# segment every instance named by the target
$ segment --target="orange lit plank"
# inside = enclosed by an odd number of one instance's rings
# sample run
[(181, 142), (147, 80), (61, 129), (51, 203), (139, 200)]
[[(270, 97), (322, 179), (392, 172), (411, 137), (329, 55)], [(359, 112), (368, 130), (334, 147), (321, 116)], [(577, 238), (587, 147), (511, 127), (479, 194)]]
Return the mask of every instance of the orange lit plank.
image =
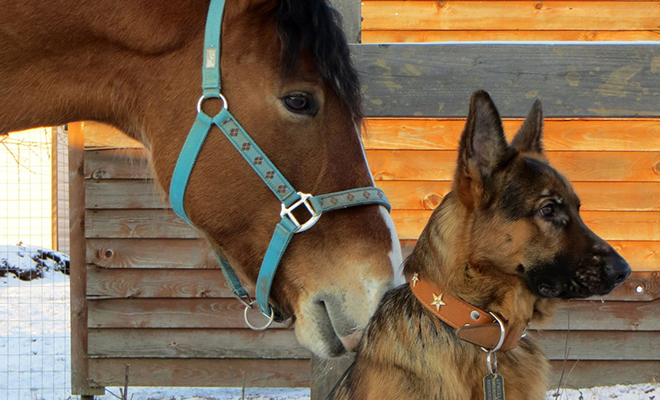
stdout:
[[(546, 150), (628, 151), (660, 151), (660, 119), (574, 120), (546, 119), (544, 123), (543, 141)], [(465, 124), (465, 120), (447, 119), (430, 119), (422, 118), (414, 119), (375, 118), (366, 120), (366, 134), (362, 136), (366, 149), (392, 149), (453, 150), (457, 149), (459, 139)], [(522, 119), (507, 119), (502, 123), (510, 141), (522, 124)], [(535, 99), (529, 98), (530, 107)]]
[(363, 21), (362, 30), (510, 30), (514, 28), (520, 30), (658, 30), (657, 20), (660, 15), (660, 3), (653, 1), (628, 2), (623, 1), (462, 1), (372, 1), (364, 0), (362, 8)]

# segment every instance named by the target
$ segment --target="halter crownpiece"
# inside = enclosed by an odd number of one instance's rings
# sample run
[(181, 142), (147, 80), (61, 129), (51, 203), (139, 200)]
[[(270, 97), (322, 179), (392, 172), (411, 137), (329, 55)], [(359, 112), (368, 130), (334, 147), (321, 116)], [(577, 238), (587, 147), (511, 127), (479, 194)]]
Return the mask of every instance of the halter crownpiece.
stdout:
[[(220, 55), (220, 44), (221, 26), (225, 0), (211, 0), (206, 25), (204, 51), (203, 79), (202, 84), (203, 94), (197, 105), (197, 117), (180, 153), (173, 175), (170, 187), (170, 199), (174, 212), (193, 226), (185, 211), (184, 204), (185, 194), (189, 179), (200, 151), (213, 125), (217, 126), (229, 141), (262, 179), (279, 200), (281, 204), (280, 215), (281, 220), (276, 227), (260, 269), (256, 287), (256, 303), (264, 316), (268, 317), (268, 322), (263, 327), (255, 327), (247, 320), (248, 310), (253, 308), (255, 303), (241, 284), (236, 274), (226, 259), (216, 251), (214, 252), (224, 275), (234, 294), (245, 306), (245, 322), (251, 329), (260, 330), (268, 328), (275, 318), (275, 312), (269, 303), (269, 297), (274, 277), (281, 259), (294, 234), (310, 229), (325, 212), (361, 205), (380, 205), (392, 210), (383, 191), (374, 187), (366, 187), (316, 196), (295, 190), (282, 174), (272, 163), (228, 110), (228, 102), (221, 93)], [(209, 98), (222, 99), (223, 109), (212, 118), (202, 110), (202, 103)], [(293, 216), (293, 211), (301, 206), (311, 214), (309, 219), (301, 223)]]
[(488, 352), (507, 351), (516, 347), (524, 332), (526, 326), (513, 325), (495, 313), (485, 311), (449, 294), (444, 293), (431, 283), (419, 278), (418, 274), (414, 273), (410, 281), (410, 285), (413, 293), (423, 306), (448, 325), (457, 330), (457, 337), (481, 347)]

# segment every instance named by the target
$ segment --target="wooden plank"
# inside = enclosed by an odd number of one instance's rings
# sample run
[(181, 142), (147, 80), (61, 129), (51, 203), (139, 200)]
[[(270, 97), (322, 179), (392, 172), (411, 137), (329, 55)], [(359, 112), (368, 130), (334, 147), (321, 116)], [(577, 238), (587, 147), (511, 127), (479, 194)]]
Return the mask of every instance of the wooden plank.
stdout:
[(657, 250), (660, 249), (660, 243), (649, 241), (618, 241), (610, 240), (609, 242), (623, 258), (627, 260), (635, 272), (636, 271), (660, 271), (660, 252)]
[[(198, 237), (196, 232), (168, 210), (102, 210), (88, 213), (86, 229), (90, 238), (161, 238), (165, 239), (184, 238), (194, 238)], [(606, 240), (623, 240), (656, 241), (660, 240), (660, 212), (602, 212), (592, 211), (581, 213), (583, 219), (589, 227)], [(431, 210), (392, 210), (392, 216), (400, 239), (416, 239), (431, 215)]]
[[(581, 211), (660, 211), (660, 182), (576, 182), (572, 185), (582, 201)], [(375, 185), (384, 190), (393, 208), (401, 210), (410, 210), (433, 209), (437, 207), (445, 196), (451, 189), (451, 182), (445, 181), (377, 181)]]
[(654, 361), (660, 359), (660, 347), (656, 345), (660, 339), (660, 331), (643, 331), (638, 332), (630, 331), (533, 331), (528, 334), (539, 342), (549, 360), (561, 360), (565, 358), (569, 360), (639, 360)]
[(87, 210), (85, 226), (87, 238), (150, 238), (191, 239), (200, 238), (198, 232), (184, 221), (174, 214), (173, 210)]
[(92, 147), (95, 148), (141, 148), (144, 146), (140, 142), (130, 137), (115, 127), (102, 123), (91, 121), (86, 121), (84, 124), (85, 142), (85, 147), (88, 148)]
[(628, 330), (635, 331), (660, 331), (660, 300), (647, 302), (617, 301), (573, 300), (569, 301), (562, 301), (556, 312), (551, 325), (542, 330), (597, 330), (624, 331)]
[[(89, 302), (89, 311), (88, 324), (89, 328), (208, 328), (221, 329), (246, 327), (243, 316), (244, 307), (235, 298), (217, 299), (192, 299), (188, 298), (164, 299), (132, 299), (93, 300)], [(660, 331), (660, 300), (648, 302), (616, 301), (594, 301), (574, 300), (561, 303), (551, 324), (542, 330), (603, 330)], [(274, 324), (275, 328), (287, 328), (289, 324)]]
[[(622, 181), (655, 182), (660, 181), (660, 152), (588, 152), (554, 151), (546, 153), (550, 163), (573, 182), (584, 181), (598, 181), (605, 182)], [(427, 151), (407, 150), (367, 150), (367, 158), (374, 176), (375, 180), (451, 180), (453, 177), (457, 152), (449, 150), (431, 150)]]
[[(581, 212), (582, 219), (594, 232), (606, 240), (638, 241), (660, 241), (660, 212), (592, 212)], [(400, 239), (417, 239), (423, 228), (431, 215), (431, 211), (425, 210), (393, 210), (391, 214), (393, 219)]]
[(635, 272), (634, 270), (630, 277), (623, 283), (606, 296), (605, 296), (600, 299), (613, 300), (653, 301), (654, 300), (660, 299), (660, 276), (657, 271), (647, 272)]
[[(212, 359), (147, 359), (90, 359), (90, 377), (93, 384), (108, 386), (123, 386), (125, 364), (130, 364), (130, 381), (136, 386), (172, 387), (183, 386), (188, 387), (193, 384), (197, 387), (216, 387), (220, 384), (225, 387), (268, 387), (309, 387), (310, 360)], [(551, 388), (556, 388), (564, 370), (563, 388), (584, 388), (596, 386), (609, 386), (617, 384), (632, 384), (653, 382), (660, 379), (660, 361), (581, 361), (550, 361), (552, 369), (550, 378)]]
[(660, 4), (654, 1), (627, 2), (623, 1), (497, 1), (442, 1), (373, 1), (365, 0), (362, 7), (363, 21), (362, 30), (428, 30), (432, 29), (445, 30), (506, 30), (511, 28), (528, 30), (657, 30), (657, 19), (660, 14)]
[(196, 268), (219, 268), (214, 255), (205, 240), (201, 239), (89, 239), (87, 247), (87, 262), (103, 267), (122, 268)]
[[(147, 269), (111, 269), (95, 267), (90, 265), (88, 269), (88, 298), (93, 299), (136, 298), (227, 298), (232, 296), (219, 270)], [(660, 298), (660, 277), (656, 271), (639, 271), (633, 262), (633, 270), (637, 269), (626, 282), (616, 289), (609, 295), (603, 298), (607, 300), (650, 301)], [(404, 251), (409, 252), (411, 241), (404, 241)], [(252, 291), (246, 280), (242, 282)], [(626, 253), (619, 250), (625, 257)]]
[(362, 43), (409, 43), (432, 42), (481, 41), (656, 41), (660, 40), (660, 31), (656, 30), (642, 31), (629, 31), (577, 30), (573, 31), (551, 30), (500, 30), (494, 31), (472, 30), (364, 30), (362, 34)]
[(126, 269), (102, 268), (89, 264), (87, 268), (88, 279), (87, 286), (88, 286), (87, 295), (89, 299), (141, 298), (233, 298), (231, 289), (227, 286), (226, 282), (219, 269), (202, 269), (198, 270), (182, 269)]
[(139, 358), (263, 358), (267, 359), (282, 358), (306, 359), (310, 357), (310, 352), (298, 344), (293, 331), (280, 329), (257, 332), (247, 329), (89, 329), (89, 356), (93, 358), (120, 358), (124, 357)]
[[(89, 308), (88, 328), (211, 328), (216, 329), (239, 328), (247, 328), (244, 318), (244, 306), (234, 298), (218, 299), (122, 299), (94, 300), (88, 302)], [(277, 328), (289, 328), (291, 323), (287, 322), (283, 324), (274, 323), (270, 329)], [(257, 321), (260, 317), (255, 313), (254, 317)]]
[[(309, 358), (310, 353), (297, 343), (293, 331), (281, 329), (259, 332), (243, 329), (89, 329), (89, 353), (92, 358), (250, 358)], [(598, 360), (656, 360), (660, 358), (660, 347), (653, 345), (660, 337), (660, 332), (654, 331), (533, 331), (529, 334), (537, 340), (550, 360), (563, 360), (568, 349), (567, 359)]]
[(140, 179), (152, 177), (149, 162), (149, 152), (145, 149), (106, 149), (102, 150), (87, 150), (85, 153), (85, 179)]
[[(573, 186), (582, 200), (582, 211), (660, 211), (660, 182), (575, 182)], [(132, 180), (124, 180), (110, 181), (87, 181), (86, 203), (88, 209), (159, 209), (168, 208), (157, 195), (153, 185), (150, 181)], [(377, 181), (377, 186), (385, 191), (393, 208), (398, 209), (433, 209), (439, 205), (441, 200), (451, 189), (451, 182), (445, 181)]]
[(286, 359), (280, 360), (248, 359), (154, 359), (121, 358), (117, 359), (90, 359), (90, 379), (96, 384), (108, 386), (122, 386), (124, 382), (124, 370), (126, 364), (130, 364), (129, 377), (132, 386), (175, 387), (179, 386), (188, 387), (192, 386), (199, 387), (308, 387), (310, 383), (310, 361), (305, 359)]
[[(543, 143), (546, 150), (609, 151), (660, 151), (660, 119), (634, 119), (630, 118), (625, 120), (595, 119), (586, 120), (572, 119), (567, 120), (549, 119), (544, 120)], [(363, 138), (364, 147), (371, 150), (384, 149), (425, 150), (456, 150), (465, 124), (465, 119), (435, 119), (419, 118), (413, 119), (371, 118), (366, 120), (366, 133)], [(508, 140), (512, 140), (522, 123), (522, 119), (505, 119), (503, 124)]]
[(153, 180), (89, 180), (85, 182), (86, 198), (86, 208), (91, 209), (136, 208), (149, 208), (162, 209), (171, 208), (167, 196), (163, 193), (161, 188), (156, 186)]
[[(550, 388), (555, 391), (557, 387), (566, 388), (586, 388), (598, 386), (613, 386), (617, 384), (635, 384), (657, 382), (660, 378), (660, 361), (594, 361), (583, 360), (566, 362), (560, 361), (551, 361)], [(561, 400), (566, 397), (556, 397)]]
[(86, 287), (85, 238), (85, 200), (83, 168), (84, 162), (84, 138), (83, 123), (77, 122), (68, 124), (69, 160), (69, 205), (70, 227), (70, 294), (71, 302), (70, 307), (71, 329), (71, 390), (74, 395), (95, 395), (104, 393), (104, 389), (89, 384), (88, 369), (88, 351), (87, 347), (88, 339), (87, 321), (88, 315), (87, 308)]
[(364, 90), (363, 102), (366, 116), (375, 117), (466, 117), (471, 93), (479, 88), (490, 92), (503, 117), (525, 117), (534, 98), (539, 98), (544, 104), (544, 112), (547, 117), (660, 117), (660, 74), (656, 73), (660, 54), (660, 45), (638, 44), (615, 45), (549, 44), (513, 44), (485, 44), (373, 45), (353, 45), (352, 49)]

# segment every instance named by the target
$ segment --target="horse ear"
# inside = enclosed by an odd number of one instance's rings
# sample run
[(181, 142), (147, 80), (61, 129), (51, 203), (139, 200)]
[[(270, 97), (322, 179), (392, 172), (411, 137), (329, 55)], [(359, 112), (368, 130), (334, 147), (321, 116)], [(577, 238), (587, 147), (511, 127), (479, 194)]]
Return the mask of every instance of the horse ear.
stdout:
[(484, 91), (478, 91), (472, 95), (469, 111), (464, 131), (460, 140), (456, 173), (454, 183), (454, 190), (464, 204), (471, 208), (483, 197), (484, 180), (489, 178), (500, 162), (509, 148), (505, 137), (500, 116), (490, 96)]
[(515, 136), (511, 144), (511, 146), (520, 152), (543, 154), (542, 136), (543, 124), (543, 114), (540, 100), (536, 100), (522, 126)]

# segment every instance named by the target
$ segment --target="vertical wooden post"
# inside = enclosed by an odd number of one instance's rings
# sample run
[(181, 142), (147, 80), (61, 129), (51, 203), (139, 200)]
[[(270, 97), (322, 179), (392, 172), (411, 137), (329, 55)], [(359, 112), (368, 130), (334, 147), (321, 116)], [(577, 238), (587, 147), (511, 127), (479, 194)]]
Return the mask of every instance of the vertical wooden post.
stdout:
[(69, 191), (70, 213), (70, 304), (71, 326), (71, 386), (72, 394), (82, 396), (88, 400), (92, 400), (94, 395), (104, 395), (104, 388), (90, 387), (89, 380), (87, 345), (88, 341), (86, 283), (86, 251), (85, 228), (85, 198), (84, 175), (84, 134), (82, 122), (68, 124), (69, 156)]
[(316, 356), (312, 356), (311, 365), (311, 377), (310, 400), (325, 400), (329, 394), (342, 377), (344, 373), (352, 363), (354, 359), (354, 354), (348, 356), (331, 360), (324, 360)]
[[(325, 400), (328, 395), (353, 361), (354, 355), (332, 360), (324, 360), (312, 355), (311, 366), (311, 377), (310, 400)], [(342, 27), (349, 43), (361, 43), (361, 0), (330, 0), (331, 5), (342, 14)]]
[(349, 43), (361, 43), (361, 0), (329, 0), (332, 6), (338, 11), (339, 11), (342, 17), (342, 27)]
[(58, 184), (59, 180), (58, 165), (58, 147), (57, 143), (58, 137), (57, 129), (54, 127), (50, 127), (51, 149), (51, 224), (51, 249), (59, 251), (58, 244)]

